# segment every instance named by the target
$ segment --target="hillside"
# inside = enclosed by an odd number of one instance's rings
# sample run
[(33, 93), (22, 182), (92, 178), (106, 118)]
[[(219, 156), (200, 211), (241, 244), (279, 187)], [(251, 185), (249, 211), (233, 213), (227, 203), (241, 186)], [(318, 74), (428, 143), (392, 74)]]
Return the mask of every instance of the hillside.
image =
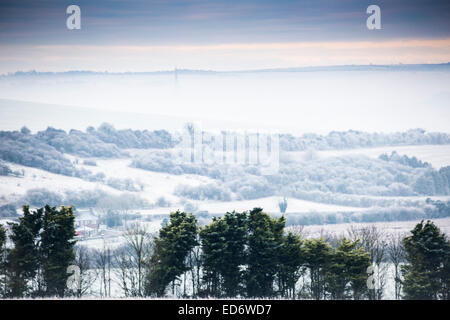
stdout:
[[(73, 130), (67, 131), (51, 128), (33, 134), (25, 127), (18, 131), (1, 131), (0, 156), (2, 167), (0, 179), (0, 208), (20, 207), (24, 204), (39, 206), (48, 203), (52, 205), (74, 205), (78, 208), (95, 208), (100, 212), (164, 214), (177, 209), (212, 215), (234, 210), (239, 211), (260, 207), (273, 214), (280, 213), (279, 200), (287, 198), (286, 216), (289, 224), (304, 223), (308, 224), (365, 221), (404, 220), (431, 217), (444, 217), (449, 215), (447, 202), (450, 197), (450, 137), (446, 134), (415, 130), (390, 134), (372, 134), (354, 131), (334, 132), (324, 136), (311, 134), (299, 136), (282, 135), (280, 139), (280, 160), (278, 173), (264, 175), (258, 166), (233, 164), (211, 166), (203, 163), (186, 163), (180, 155), (179, 135), (163, 130), (145, 130), (117, 129), (106, 123), (97, 128), (89, 127), (86, 131)], [(8, 214), (2, 208), (3, 216)]]

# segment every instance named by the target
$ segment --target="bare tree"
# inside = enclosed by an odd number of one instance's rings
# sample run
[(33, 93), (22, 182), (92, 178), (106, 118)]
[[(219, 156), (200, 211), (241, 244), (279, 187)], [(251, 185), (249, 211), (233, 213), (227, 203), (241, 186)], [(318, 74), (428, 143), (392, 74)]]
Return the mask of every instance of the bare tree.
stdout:
[(386, 285), (387, 277), (388, 264), (386, 263), (387, 259), (387, 248), (388, 244), (386, 240), (386, 236), (384, 232), (378, 229), (375, 225), (358, 227), (353, 225), (347, 231), (351, 240), (355, 240), (359, 239), (361, 245), (370, 255), (371, 259), (376, 271), (373, 276), (375, 282), (373, 289), (369, 289), (369, 299), (376, 300), (381, 300), (384, 293), (384, 289)]
[(117, 268), (116, 272), (120, 280), (120, 284), (126, 296), (144, 296), (144, 283), (148, 268), (148, 263), (152, 249), (152, 243), (150, 234), (142, 223), (134, 223), (127, 226), (123, 234), (126, 244), (115, 252), (115, 264)]
[(300, 236), (300, 238), (304, 239), (309, 238), (310, 234), (310, 231), (303, 225), (294, 225), (285, 228), (286, 232), (291, 232), (296, 235)]
[(119, 285), (122, 290), (125, 297), (136, 296), (138, 295), (137, 290), (136, 278), (131, 259), (130, 260), (131, 252), (129, 246), (125, 245), (114, 250), (113, 258), (114, 270), (115, 275)]
[(321, 228), (319, 232), (319, 237), (317, 238), (322, 238), (325, 242), (329, 243), (332, 247), (336, 247), (338, 243), (342, 237), (339, 234), (331, 232), (322, 228)]
[(192, 249), (188, 257), (188, 265), (191, 273), (192, 291), (192, 296), (194, 297), (198, 296), (198, 295), (201, 290), (201, 248), (202, 247), (198, 246)]
[(111, 249), (104, 244), (103, 249), (95, 251), (95, 264), (99, 274), (100, 278), (100, 296), (105, 297), (111, 296)]
[(402, 281), (401, 279), (400, 264), (405, 261), (405, 250), (403, 244), (403, 239), (405, 236), (404, 234), (396, 233), (390, 236), (387, 251), (390, 260), (393, 265), (394, 269), (394, 273), (395, 299), (401, 299)]
[(109, 195), (102, 198), (97, 202), (96, 208), (101, 212), (103, 217), (110, 211), (116, 211), (122, 215), (127, 215), (132, 209), (137, 207), (136, 203), (142, 202), (143, 201), (136, 196), (128, 192), (124, 192), (117, 196), (113, 195)]
[(92, 257), (93, 255), (92, 251), (84, 246), (80, 245), (75, 247), (75, 264), (79, 269), (79, 275), (78, 280), (76, 284), (76, 292), (74, 292), (77, 297), (81, 297), (89, 292), (92, 293), (93, 291), (93, 285), (97, 278), (97, 274), (94, 269), (93, 261)]

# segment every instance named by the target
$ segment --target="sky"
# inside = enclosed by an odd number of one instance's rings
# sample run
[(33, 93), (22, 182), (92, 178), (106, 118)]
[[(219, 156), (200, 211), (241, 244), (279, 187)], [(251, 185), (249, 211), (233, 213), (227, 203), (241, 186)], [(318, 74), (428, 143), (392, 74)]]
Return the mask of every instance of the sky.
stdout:
[[(0, 75), (13, 74), (18, 71), (60, 72), (74, 70), (109, 72), (137, 72), (185, 69), (227, 71), (338, 65), (401, 64), (437, 64), (450, 62), (450, 0), (163, 0), (0, 0)], [(7, 99), (0, 107), (0, 127), (10, 128), (28, 120), (39, 126), (49, 125), (51, 110), (44, 114), (42, 104), (88, 108), (96, 112), (96, 120), (106, 118), (106, 112), (125, 112), (183, 119), (209, 121), (216, 127), (218, 121), (236, 122), (238, 127), (264, 126), (269, 129), (326, 133), (333, 130), (394, 131), (420, 127), (430, 131), (448, 131), (448, 120), (450, 116), (450, 71), (444, 66), (436, 71), (362, 72), (355, 71), (278, 73), (262, 73), (180, 74), (175, 81), (174, 74), (146, 75), (73, 75), (69, 74), (14, 76), (0, 77), (0, 99)], [(67, 6), (76, 4), (81, 8), (81, 30), (67, 30)], [(381, 30), (369, 30), (366, 25), (368, 5), (379, 5), (381, 12)], [(85, 109), (79, 109), (78, 116), (71, 116), (67, 126), (81, 129), (94, 119)], [(137, 127), (136, 115), (125, 117), (116, 114), (117, 124), (123, 127)], [(38, 103), (36, 107), (12, 104), (11, 100)]]
[[(29, 70), (46, 71), (86, 70), (115, 72), (171, 70), (177, 68), (230, 71), (234, 70), (327, 65), (421, 63), (442, 63), (450, 61), (450, 2), (445, 0), (389, 0), (385, 1), (345, 0), (132, 0), (125, 1), (111, 0), (40, 0), (1, 0), (0, 5), (0, 74)], [(66, 7), (76, 3), (81, 9), (81, 30), (68, 30), (66, 26)], [(378, 5), (381, 10), (381, 30), (369, 30), (366, 26), (367, 17), (366, 8), (372, 4)]]

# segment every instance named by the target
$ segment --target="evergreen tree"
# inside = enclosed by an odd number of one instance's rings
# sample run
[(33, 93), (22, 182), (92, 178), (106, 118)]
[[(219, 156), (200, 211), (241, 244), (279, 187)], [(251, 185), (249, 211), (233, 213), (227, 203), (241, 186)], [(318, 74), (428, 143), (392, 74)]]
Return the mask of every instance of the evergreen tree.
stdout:
[(279, 262), (278, 281), (279, 292), (282, 297), (289, 298), (295, 298), (296, 294), (295, 287), (298, 280), (304, 271), (303, 265), (304, 261), (304, 256), (302, 242), (299, 236), (289, 233), (282, 238), (282, 246), (278, 255)]
[[(351, 258), (347, 267), (349, 271), (350, 288), (352, 293), (353, 300), (359, 300), (363, 298), (367, 293), (367, 278), (368, 280), (367, 268), (370, 266), (371, 262), (370, 254), (361, 247), (353, 247), (351, 254)], [(356, 241), (352, 243), (356, 245)]]
[(73, 239), (75, 235), (74, 223), (75, 217), (71, 207), (66, 207), (62, 206), (59, 211), (54, 207), (47, 206), (46, 204), (43, 219), (41, 238), (41, 254), (42, 260), (43, 278), (46, 296), (58, 296), (63, 297), (66, 291), (66, 283), (69, 276), (66, 269), (75, 261), (75, 255), (74, 248), (75, 242)]
[(207, 296), (219, 297), (222, 296), (222, 292), (221, 287), (223, 280), (222, 272), (224, 271), (224, 263), (226, 263), (224, 258), (227, 244), (225, 239), (226, 225), (224, 219), (220, 218), (218, 219), (214, 218), (212, 222), (200, 231), (200, 237), (202, 246), (203, 281), (206, 286), (203, 294)]
[(263, 212), (261, 208), (255, 208), (249, 212), (248, 237), (248, 264), (246, 276), (247, 294), (250, 297), (269, 297), (274, 296), (274, 282), (276, 273), (278, 270), (278, 253), (282, 246), (282, 238), (285, 221), (284, 217), (277, 219), (272, 218), (267, 214)]
[(19, 223), (10, 223), (11, 229), (11, 234), (10, 238), (13, 243), (13, 247), (9, 252), (7, 259), (7, 289), (6, 295), (9, 297), (22, 297), (32, 295), (31, 281), (35, 278), (40, 265), (39, 252), (40, 231), (42, 226), (43, 208), (38, 209), (32, 212), (30, 211), (28, 206), (23, 206), (23, 216), (19, 218)]
[(0, 254), (3, 254), (5, 250), (6, 241), (7, 239), (6, 235), (6, 231), (4, 227), (0, 223)]
[(226, 247), (224, 254), (224, 264), (222, 270), (224, 295), (227, 297), (233, 297), (239, 294), (243, 293), (242, 282), (243, 284), (243, 274), (242, 267), (246, 264), (247, 256), (246, 248), (247, 246), (247, 240), (248, 216), (246, 212), (240, 213), (232, 212), (234, 213), (228, 213), (223, 217), (226, 225), (225, 233)]
[(304, 246), (305, 266), (308, 268), (310, 277), (310, 290), (312, 298), (318, 300), (325, 298), (326, 286), (325, 279), (332, 254), (332, 250), (331, 246), (322, 239), (309, 239), (305, 241)]
[(241, 213), (231, 212), (233, 213), (226, 213), (223, 218), (214, 218), (211, 224), (203, 228), (200, 233), (200, 237), (202, 244), (202, 253), (204, 273), (204, 280), (206, 283), (206, 295), (232, 297), (236, 296), (242, 292), (242, 283), (243, 279), (242, 266), (245, 265), (246, 254), (245, 250), (247, 242), (247, 212)]
[(363, 248), (359, 246), (358, 241), (353, 241), (342, 238), (333, 252), (331, 256), (330, 262), (326, 269), (326, 275), (325, 279), (326, 285), (326, 289), (332, 299), (342, 300), (351, 298), (360, 299), (365, 291), (367, 278), (368, 277), (366, 271), (371, 262), (370, 255)]
[(450, 299), (450, 245), (449, 241), (444, 234), (440, 232), (439, 228), (430, 221), (425, 223), (422, 221), (411, 231), (412, 235), (404, 238), (403, 242), (406, 253), (406, 259), (408, 264), (402, 267), (402, 271), (404, 278), (403, 284), (404, 298), (416, 300)]
[(5, 228), (0, 223), (0, 297), (4, 298), (5, 296), (6, 298), (6, 243), (7, 239), (6, 232)]
[(198, 244), (197, 237), (197, 220), (193, 214), (187, 214), (184, 212), (177, 211), (170, 214), (170, 222), (162, 228), (159, 233), (159, 237), (155, 237), (154, 242), (154, 252), (150, 259), (150, 266), (146, 284), (146, 294), (149, 295), (163, 296), (168, 285), (172, 282), (172, 294), (175, 294), (175, 281), (184, 273), (189, 270), (186, 260), (192, 249)]

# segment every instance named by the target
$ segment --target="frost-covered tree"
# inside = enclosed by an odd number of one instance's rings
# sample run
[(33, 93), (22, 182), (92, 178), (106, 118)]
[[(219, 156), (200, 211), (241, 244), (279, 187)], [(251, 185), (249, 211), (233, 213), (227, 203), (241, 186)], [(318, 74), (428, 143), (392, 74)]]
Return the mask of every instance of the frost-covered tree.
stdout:
[(283, 200), (279, 200), (278, 205), (281, 213), (285, 213), (288, 205), (287, 199), (288, 198), (284, 197)]

